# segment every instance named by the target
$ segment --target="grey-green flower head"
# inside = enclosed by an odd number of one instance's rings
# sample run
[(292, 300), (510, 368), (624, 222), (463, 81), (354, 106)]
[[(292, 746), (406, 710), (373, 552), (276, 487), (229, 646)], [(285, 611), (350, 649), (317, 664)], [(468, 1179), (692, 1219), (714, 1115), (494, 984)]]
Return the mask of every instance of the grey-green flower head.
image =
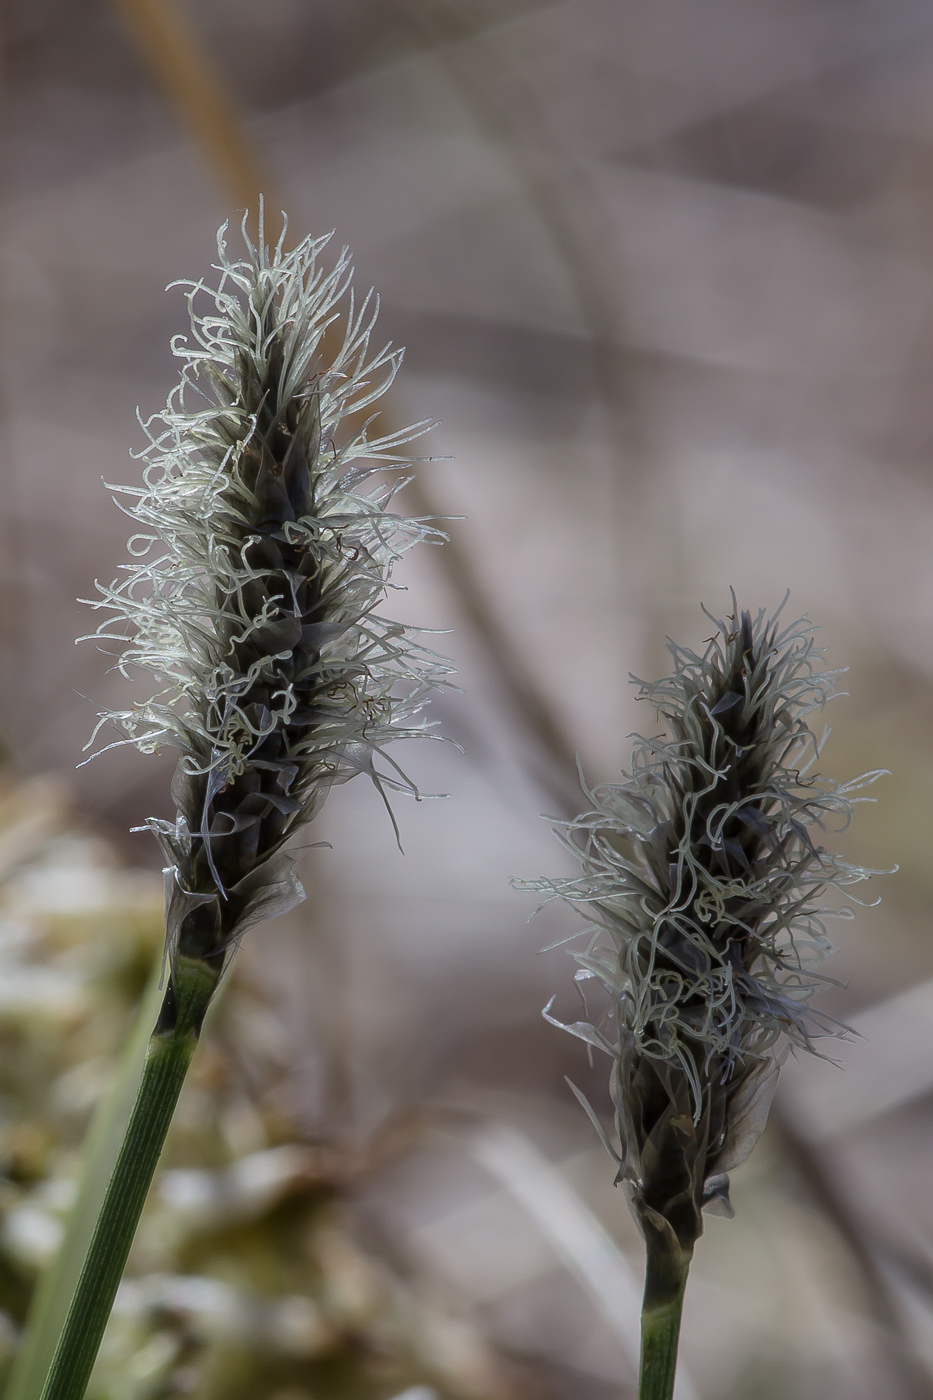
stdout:
[(606, 1139), (643, 1230), (657, 1232), (688, 1257), (702, 1229), (702, 1207), (729, 1213), (727, 1173), (744, 1159), (764, 1127), (784, 1042), (812, 1050), (814, 1035), (841, 1034), (842, 1028), (807, 1005), (822, 977), (811, 969), (829, 950), (824, 920), (850, 912), (824, 900), (829, 889), (855, 885), (872, 873), (822, 849), (818, 832), (847, 825), (857, 795), (878, 773), (842, 785), (811, 772), (821, 748), (806, 720), (833, 695), (838, 673), (825, 671), (807, 620), (782, 628), (778, 617), (735, 612), (700, 655), (670, 643), (674, 674), (639, 691), (665, 724), (666, 737), (637, 739), (630, 776), (587, 793), (593, 808), (562, 827), (561, 838), (583, 865), (580, 878), (534, 881), (529, 887), (564, 899), (586, 916), (590, 936), (585, 950), (574, 952), (578, 983), (598, 983), (607, 995), (602, 1017), (564, 1027), (612, 1057), (611, 1091), (616, 1113), (616, 1143)]
[[(450, 669), (419, 643), (412, 629), (384, 618), (379, 610), (398, 557), (417, 541), (444, 539), (429, 522), (394, 515), (389, 505), (403, 478), (386, 483), (386, 471), (406, 462), (398, 449), (429, 424), (371, 439), (366, 412), (391, 385), (402, 358), (399, 350), (371, 352), (369, 344), (378, 305), (372, 294), (355, 304), (346, 249), (328, 270), (319, 260), (328, 238), (306, 239), (289, 252), (248, 241), (243, 260), (230, 260), (221, 228), (217, 286), (186, 282), (192, 334), (172, 342), (184, 368), (165, 410), (148, 423), (143, 488), (118, 487), (139, 530), (129, 542), (133, 562), (93, 605), (114, 612), (95, 635), (120, 643), (119, 670), (142, 667), (161, 682), (157, 695), (134, 708), (106, 714), (142, 752), (173, 744), (181, 754), (173, 790), (177, 820), (149, 819), (166, 855), (168, 950), (221, 965), (246, 928), (304, 897), (285, 842), (318, 811), (330, 787), (363, 772), (381, 792), (416, 789), (383, 749), (391, 740), (427, 732), (419, 712)], [(342, 335), (328, 330), (344, 314)]]

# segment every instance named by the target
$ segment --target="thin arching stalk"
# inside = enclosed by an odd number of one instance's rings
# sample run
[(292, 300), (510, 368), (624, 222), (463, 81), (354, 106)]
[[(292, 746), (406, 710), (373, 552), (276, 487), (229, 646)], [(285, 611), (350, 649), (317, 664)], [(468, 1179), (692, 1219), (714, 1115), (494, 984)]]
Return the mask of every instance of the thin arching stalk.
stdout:
[(178, 1013), (173, 1026), (162, 1032), (158, 1027), (150, 1037), (138, 1092), (63, 1327), (41, 1393), (41, 1400), (82, 1400), (124, 1269), (136, 1229), (197, 1042), (198, 1033), (218, 979), (202, 962), (178, 958), (173, 982)]

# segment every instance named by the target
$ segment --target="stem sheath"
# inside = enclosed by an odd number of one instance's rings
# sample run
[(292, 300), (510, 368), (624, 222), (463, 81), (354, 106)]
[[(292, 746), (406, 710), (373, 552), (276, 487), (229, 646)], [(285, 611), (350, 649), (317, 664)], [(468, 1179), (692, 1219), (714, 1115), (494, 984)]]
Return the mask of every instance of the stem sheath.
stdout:
[(646, 1229), (647, 1255), (646, 1281), (641, 1324), (641, 1358), (638, 1400), (672, 1400), (675, 1380), (679, 1336), (683, 1303), (691, 1255), (671, 1247), (671, 1242)]
[(41, 1400), (82, 1400), (88, 1382), (177, 1101), (197, 1043), (199, 1028), (217, 981), (217, 972), (199, 960), (178, 957), (159, 1025), (170, 1010), (171, 1027), (155, 1031), (150, 1039), (137, 1097), (104, 1198), (68, 1314), (41, 1393)]

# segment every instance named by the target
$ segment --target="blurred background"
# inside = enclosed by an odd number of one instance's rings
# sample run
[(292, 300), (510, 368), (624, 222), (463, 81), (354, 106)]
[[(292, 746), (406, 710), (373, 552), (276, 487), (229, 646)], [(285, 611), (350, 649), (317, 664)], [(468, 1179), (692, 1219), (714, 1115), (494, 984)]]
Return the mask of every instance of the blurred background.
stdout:
[(160, 863), (150, 837), (128, 829), (168, 810), (171, 763), (118, 749), (77, 770), (97, 712), (129, 693), (95, 646), (73, 644), (96, 620), (75, 602), (120, 568), (128, 529), (102, 483), (138, 480), (136, 411), (157, 412), (177, 377), (168, 340), (187, 326), (182, 293), (165, 283), (210, 274), (217, 225), (264, 194), (298, 237), (332, 230), (382, 297), (381, 335), (408, 347), (386, 420), (437, 419), (408, 508), (452, 519), (450, 545), (408, 557), (392, 605), (404, 619), (441, 631), (461, 687), (433, 707), (450, 745), (416, 744), (397, 756), (435, 801), (397, 806), (404, 856), (376, 794), (361, 781), (332, 794), (304, 864), (308, 903), (251, 935), (201, 1054), (92, 1386), (92, 1397), (300, 1400), (624, 1400), (634, 1396), (642, 1246), (602, 1148), (563, 1080), (567, 1074), (606, 1112), (605, 1071), (539, 1015), (552, 993), (564, 1020), (577, 1008), (567, 951), (535, 952), (574, 931), (574, 915), (510, 890), (509, 879), (568, 870), (546, 819), (582, 807), (574, 759), (591, 782), (611, 780), (628, 758), (631, 730), (651, 726), (627, 678), (666, 671), (665, 637), (697, 646), (732, 605), (788, 608), (815, 621), (851, 696), (832, 703), (825, 766), (834, 777), (890, 769), (842, 841), (850, 857), (897, 872), (875, 882), (884, 902), (840, 926), (824, 1006), (863, 1034), (829, 1063), (789, 1064), (768, 1134), (734, 1180), (735, 1221), (711, 1220), (696, 1255), (685, 1312), (679, 1400), (849, 1400), (933, 1397), (933, 870), (929, 858), (933, 764), (933, 10), (913, 0), (57, 0), (6, 0), (0, 13), (0, 480), (0, 734), (6, 758), (0, 802), (0, 1352), (9, 1364), (38, 1270), (54, 1254), (73, 1193), (78, 1148), (160, 941)]

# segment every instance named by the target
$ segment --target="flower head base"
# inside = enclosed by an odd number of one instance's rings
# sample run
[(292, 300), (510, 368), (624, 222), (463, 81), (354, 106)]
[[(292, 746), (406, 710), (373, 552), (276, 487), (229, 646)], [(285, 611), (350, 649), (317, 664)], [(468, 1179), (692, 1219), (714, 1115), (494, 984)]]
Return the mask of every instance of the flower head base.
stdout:
[(591, 792), (592, 810), (565, 824), (560, 837), (584, 867), (581, 878), (534, 881), (531, 887), (567, 901), (585, 913), (591, 933), (586, 949), (574, 953), (578, 982), (596, 981), (608, 996), (602, 1019), (564, 1027), (611, 1056), (618, 1146), (608, 1143), (643, 1229), (658, 1232), (688, 1258), (702, 1227), (703, 1206), (729, 1213), (727, 1173), (745, 1158), (764, 1126), (779, 1067), (778, 1041), (811, 1050), (814, 1035), (842, 1033), (840, 1027), (807, 1005), (821, 978), (811, 967), (829, 952), (824, 920), (850, 911), (822, 904), (826, 890), (858, 884), (872, 873), (823, 850), (813, 839), (813, 829), (847, 825), (859, 791), (880, 775), (874, 772), (845, 785), (810, 774), (821, 747), (805, 721), (833, 695), (838, 674), (826, 671), (806, 620), (782, 629), (779, 617), (736, 612), (736, 620), (717, 621), (718, 632), (700, 655), (670, 643), (674, 674), (640, 690), (665, 723), (667, 738), (638, 738), (631, 773), (622, 784), (605, 784)]
[[(222, 964), (245, 928), (304, 897), (284, 843), (318, 811), (330, 787), (365, 772), (381, 792), (416, 789), (383, 749), (391, 740), (427, 732), (419, 712), (450, 669), (417, 641), (413, 630), (384, 618), (378, 610), (398, 557), (415, 542), (445, 538), (428, 522), (393, 515), (389, 504), (404, 478), (389, 484), (375, 475), (405, 462), (398, 449), (429, 425), (370, 439), (365, 411), (390, 387), (400, 364), (401, 351), (368, 347), (379, 303), (370, 295), (355, 305), (346, 249), (328, 271), (318, 261), (328, 238), (306, 239), (290, 252), (251, 245), (244, 225), (245, 259), (230, 260), (221, 228), (217, 287), (187, 283), (192, 339), (175, 338), (172, 350), (183, 362), (181, 380), (164, 411), (146, 425), (144, 488), (115, 488), (133, 503), (123, 508), (140, 527), (128, 546), (136, 562), (93, 603), (114, 613), (94, 635), (121, 643), (120, 671), (142, 666), (164, 686), (153, 698), (132, 709), (104, 714), (145, 753), (171, 743), (181, 754), (173, 792), (179, 812), (174, 822), (149, 819), (167, 857), (168, 949)], [(329, 332), (346, 305), (342, 338)]]

